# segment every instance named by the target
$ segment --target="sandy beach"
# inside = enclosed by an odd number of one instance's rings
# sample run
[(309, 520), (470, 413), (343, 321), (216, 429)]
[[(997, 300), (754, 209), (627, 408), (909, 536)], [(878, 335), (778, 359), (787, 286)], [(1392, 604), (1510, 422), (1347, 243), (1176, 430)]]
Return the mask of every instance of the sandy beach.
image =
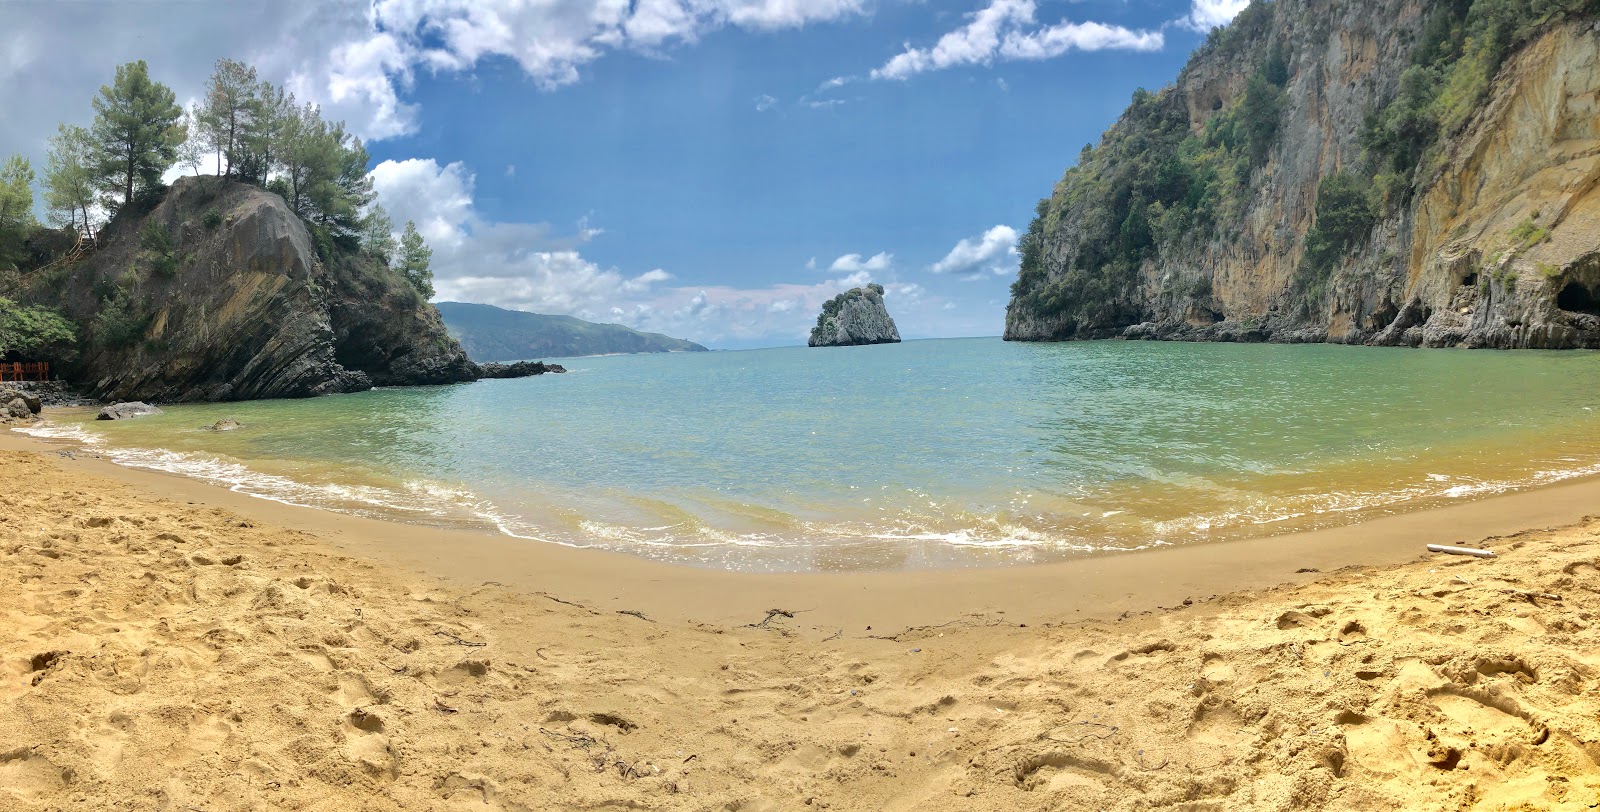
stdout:
[[(134, 471), (8, 432), (0, 444), (0, 807), (23, 810), (468, 809), (854, 810), (1211, 809), (1588, 809), (1600, 802), (1600, 640), (1594, 610), (1600, 590), (1599, 482), (1585, 481), (1312, 533), (1026, 567), (946, 572), (750, 575), (700, 570), (461, 531), (441, 531), (285, 506), (174, 477)], [(1501, 553), (1491, 560), (1424, 555), (1426, 542), (1479, 544)]]

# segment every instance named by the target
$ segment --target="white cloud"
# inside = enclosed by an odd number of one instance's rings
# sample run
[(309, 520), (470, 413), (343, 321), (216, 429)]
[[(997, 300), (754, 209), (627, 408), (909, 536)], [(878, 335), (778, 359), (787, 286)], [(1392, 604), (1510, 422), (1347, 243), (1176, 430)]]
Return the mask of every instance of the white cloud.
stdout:
[(871, 73), (873, 79), (905, 79), (922, 72), (967, 65), (987, 65), (996, 60), (1035, 60), (1055, 57), (1070, 50), (1157, 50), (1163, 46), (1163, 35), (1158, 31), (1140, 31), (1093, 22), (1082, 23), (1064, 22), (1051, 26), (1035, 26), (1036, 0), (991, 0), (990, 5), (968, 15), (966, 25), (944, 34), (932, 48), (917, 48), (907, 44), (905, 50)]
[(765, 112), (777, 106), (778, 100), (770, 95), (763, 94), (755, 99), (755, 108), (757, 112)]
[(1190, 14), (1180, 20), (1181, 24), (1200, 32), (1206, 32), (1216, 27), (1227, 25), (1239, 13), (1248, 6), (1251, 0), (1193, 0)]
[(516, 164), (509, 164), (506, 166), (505, 173), (506, 177), (515, 177), (516, 171)]
[(1016, 271), (1018, 256), (1016, 246), (1018, 236), (1016, 230), (1006, 225), (996, 225), (978, 237), (960, 240), (945, 257), (929, 267), (934, 274), (973, 274), (986, 270), (997, 275), (1007, 275)]
[(862, 255), (854, 253), (841, 256), (836, 259), (829, 268), (830, 272), (839, 272), (848, 273), (864, 271), (871, 272), (887, 270), (891, 265), (893, 260), (893, 255), (886, 252), (881, 252), (867, 259), (863, 259)]

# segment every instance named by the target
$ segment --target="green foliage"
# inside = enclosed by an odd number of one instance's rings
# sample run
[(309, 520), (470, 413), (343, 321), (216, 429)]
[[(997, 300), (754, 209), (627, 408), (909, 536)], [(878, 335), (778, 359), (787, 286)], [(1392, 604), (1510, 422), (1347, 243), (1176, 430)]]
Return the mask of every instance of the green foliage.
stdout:
[(71, 323), (52, 310), (40, 306), (24, 307), (8, 298), (0, 297), (0, 359), (10, 354), (41, 353), (52, 353), (58, 357), (68, 351), (75, 340), (75, 331)]
[(1558, 266), (1540, 261), (1535, 263), (1536, 269), (1542, 276), (1548, 279), (1553, 279), (1559, 277), (1562, 273), (1562, 269)]
[(173, 252), (173, 247), (170, 234), (164, 225), (153, 218), (145, 223), (140, 235), (141, 259), (148, 263), (154, 273), (163, 278), (170, 278), (176, 275), (178, 268), (178, 262)]
[(206, 229), (214, 229), (221, 225), (223, 220), (222, 216), (218, 210), (214, 208), (209, 208), (202, 216), (202, 223)]
[(23, 254), (23, 244), (29, 229), (34, 225), (32, 183), (35, 177), (28, 160), (20, 155), (13, 154), (0, 167), (0, 268), (13, 267)]
[(97, 160), (95, 178), (103, 191), (122, 194), (121, 206), (134, 201), (136, 193), (160, 188), (161, 176), (176, 160), (178, 146), (185, 139), (180, 124), (181, 109), (176, 105), (173, 92), (166, 85), (149, 80), (146, 63), (142, 60), (118, 66), (113, 85), (102, 86), (92, 104), (97, 114), (91, 130)]
[(1295, 287), (1307, 304), (1320, 300), (1332, 269), (1340, 263), (1350, 249), (1364, 242), (1376, 221), (1377, 213), (1371, 199), (1370, 183), (1362, 176), (1346, 173), (1337, 173), (1324, 179), (1318, 189), (1315, 222), (1307, 237), (1305, 254), (1295, 276)]
[(425, 243), (412, 221), (407, 221), (400, 242), (398, 270), (424, 300), (431, 299), (435, 293), (432, 284), (433, 276), (430, 267), (432, 251)]
[(93, 227), (90, 218), (90, 207), (95, 204), (96, 182), (96, 162), (94, 142), (89, 131), (82, 127), (60, 124), (56, 135), (51, 137), (45, 178), (46, 204), (56, 222), (92, 235)]
[(1510, 232), (1509, 236), (1521, 249), (1525, 250), (1542, 242), (1547, 238), (1549, 233), (1548, 228), (1540, 227), (1533, 218), (1527, 218), (1517, 224)]
[(143, 338), (151, 320), (151, 315), (141, 315), (135, 306), (129, 284), (117, 284), (109, 295), (102, 298), (99, 311), (93, 322), (92, 333), (96, 341), (105, 348), (120, 348), (130, 346)]

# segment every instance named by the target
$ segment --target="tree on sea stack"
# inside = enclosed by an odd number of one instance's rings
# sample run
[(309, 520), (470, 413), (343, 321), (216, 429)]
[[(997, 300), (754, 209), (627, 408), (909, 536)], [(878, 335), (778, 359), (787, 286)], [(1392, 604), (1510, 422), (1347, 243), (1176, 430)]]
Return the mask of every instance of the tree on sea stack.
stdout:
[(808, 345), (812, 347), (835, 346), (853, 346), (901, 342), (901, 338), (894, 322), (887, 312), (884, 301), (885, 288), (878, 284), (870, 282), (867, 286), (846, 291), (825, 303), (809, 338)]
[(407, 221), (400, 242), (399, 271), (424, 299), (431, 299), (434, 294), (430, 265), (432, 252), (416, 229), (414, 221)]
[(214, 71), (207, 85), (204, 105), (199, 109), (196, 122), (203, 136), (201, 140), (215, 152), (218, 158), (218, 176), (233, 177), (237, 172), (238, 164), (243, 160), (246, 133), (254, 129), (256, 123), (258, 79), (254, 68), (238, 61), (224, 58), (217, 61)]
[(102, 87), (93, 102), (96, 117), (91, 130), (97, 158), (97, 181), (106, 192), (123, 194), (119, 205), (126, 205), (134, 199), (136, 193), (161, 186), (161, 176), (176, 160), (178, 146), (186, 137), (179, 124), (183, 110), (176, 104), (173, 91), (165, 85), (150, 80), (146, 63), (141, 60), (118, 66), (113, 84)]

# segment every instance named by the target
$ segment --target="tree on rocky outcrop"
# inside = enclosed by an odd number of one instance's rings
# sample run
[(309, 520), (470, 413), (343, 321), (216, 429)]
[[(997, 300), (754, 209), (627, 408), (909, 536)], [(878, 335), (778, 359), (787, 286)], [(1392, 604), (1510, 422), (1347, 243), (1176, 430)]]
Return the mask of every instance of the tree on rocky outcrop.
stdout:
[(238, 166), (244, 156), (246, 135), (255, 125), (255, 116), (258, 105), (256, 95), (259, 83), (254, 68), (236, 60), (221, 59), (216, 62), (214, 71), (207, 84), (203, 103), (196, 120), (205, 142), (218, 156), (218, 176), (232, 177), (237, 174)]
[(76, 337), (73, 325), (53, 310), (39, 306), (23, 307), (7, 297), (0, 297), (0, 360), (10, 353), (26, 353), (44, 351), (54, 351), (58, 356), (69, 351)]
[(432, 283), (433, 274), (430, 268), (432, 249), (427, 246), (415, 226), (414, 221), (407, 221), (400, 242), (398, 270), (424, 299), (431, 299), (435, 292)]
[(375, 257), (379, 259), (387, 266), (392, 264), (397, 245), (393, 235), (393, 226), (391, 218), (381, 204), (373, 202), (362, 220), (361, 246)]
[(197, 103), (191, 103), (190, 107), (185, 110), (180, 120), (180, 125), (186, 134), (186, 139), (177, 147), (176, 158), (177, 163), (195, 175), (199, 175), (207, 147), (198, 122), (199, 110)]
[(90, 218), (90, 209), (95, 203), (95, 158), (94, 143), (88, 130), (80, 126), (61, 124), (56, 135), (51, 137), (44, 182), (46, 204), (54, 221), (88, 236), (93, 237), (93, 224)]
[(34, 223), (32, 211), (34, 202), (32, 186), (34, 173), (27, 159), (14, 153), (0, 167), (0, 268), (13, 267), (20, 256), (28, 230)]
[(91, 131), (96, 150), (98, 186), (105, 191), (123, 196), (119, 204), (112, 198), (113, 205), (128, 205), (138, 192), (159, 187), (161, 176), (176, 160), (178, 146), (186, 137), (179, 124), (182, 110), (176, 103), (173, 91), (166, 85), (150, 80), (146, 63), (141, 60), (118, 66), (113, 84), (102, 87), (93, 102), (96, 115)]
[(253, 98), (254, 107), (250, 124), (245, 133), (244, 155), (240, 169), (243, 178), (252, 182), (266, 184), (270, 179), (271, 174), (281, 168), (283, 143), (293, 117), (297, 112), (294, 96), (268, 82), (263, 82), (256, 88)]

